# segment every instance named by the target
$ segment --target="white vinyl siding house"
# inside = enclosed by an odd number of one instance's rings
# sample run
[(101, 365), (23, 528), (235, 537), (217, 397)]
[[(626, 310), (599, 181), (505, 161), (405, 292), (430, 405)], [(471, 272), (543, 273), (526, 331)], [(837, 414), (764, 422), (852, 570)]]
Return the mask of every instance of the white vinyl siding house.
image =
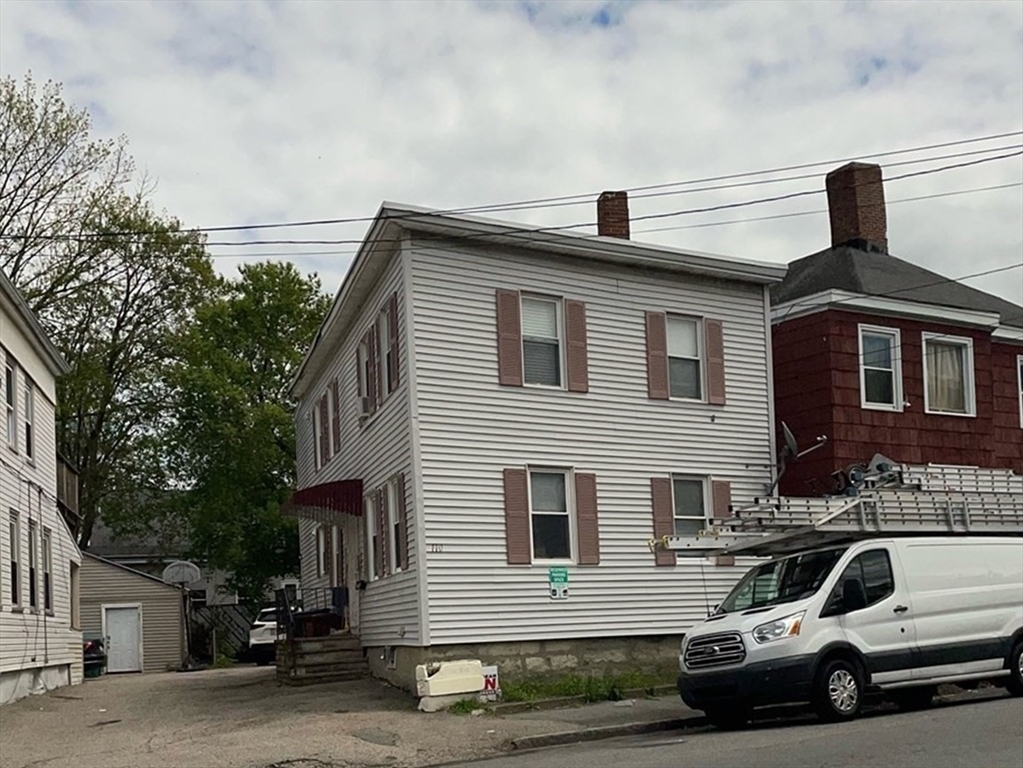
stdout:
[(5, 274), (0, 274), (0, 359), (5, 360), (4, 394), (0, 428), (5, 444), (0, 446), (0, 607), (0, 705), (32, 693), (82, 681), (81, 632), (72, 626), (72, 571), (80, 564), (81, 554), (57, 506), (57, 458), (55, 438), (55, 377), (68, 369)]
[[(526, 249), (515, 226), (385, 207), (372, 228), (296, 378), (299, 497), (338, 481), (362, 481), (362, 500), (343, 514), (314, 511), (300, 521), (303, 590), (348, 585), (353, 629), (367, 647), (419, 649), (418, 659), (443, 646), (676, 636), (703, 617), (744, 572), (730, 560), (687, 560), (649, 546), (651, 540), (728, 513), (729, 500), (761, 496), (772, 483), (773, 445), (767, 285), (781, 278), (785, 268), (563, 234), (532, 239)], [(328, 446), (316, 418), (331, 390), (339, 406), (337, 451), (317, 467), (317, 446)], [(327, 530), (343, 530), (345, 573), (339, 580)], [(569, 579), (568, 599), (552, 599), (552, 567)], [(392, 347), (396, 352), (397, 387), (381, 371)]]

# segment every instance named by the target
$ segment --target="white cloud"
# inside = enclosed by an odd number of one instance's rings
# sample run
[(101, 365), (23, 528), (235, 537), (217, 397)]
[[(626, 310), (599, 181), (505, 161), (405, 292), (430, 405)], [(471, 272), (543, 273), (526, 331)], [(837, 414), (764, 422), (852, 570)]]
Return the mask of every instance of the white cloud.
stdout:
[[(138, 166), (157, 180), (156, 203), (192, 226), (202, 226), (372, 215), (384, 199), (444, 208), (636, 186), (848, 157), (1023, 128), (1023, 4), (1008, 2), (736, 3), (200, 2), (39, 3), (5, 0), (0, 5), (0, 71), (63, 81), (67, 100), (91, 109), (99, 134), (128, 136)], [(890, 206), (890, 241), (893, 254), (954, 277), (1023, 260), (1023, 190), (1016, 188)], [(828, 245), (826, 215), (642, 234), (641, 230), (823, 208), (823, 195), (733, 211), (635, 223), (635, 238), (742, 257), (787, 262)], [(888, 200), (1021, 181), (1023, 160), (1017, 158), (887, 184)], [(717, 192), (633, 199), (635, 216), (823, 187), (825, 167), (813, 179)], [(332, 292), (349, 264), (352, 245), (265, 248), (290, 255), (302, 268), (319, 271)], [(497, 214), (537, 225), (593, 221), (593, 205)], [(277, 231), (278, 238), (352, 239), (362, 237), (366, 224)], [(1023, 303), (1023, 276), (1016, 271), (972, 282), (980, 288)], [(217, 247), (212, 251), (254, 257), (258, 249)], [(888, 177), (927, 166), (885, 167)], [(297, 253), (326, 250), (335, 255), (299, 258)], [(220, 259), (225, 270), (240, 260)]]

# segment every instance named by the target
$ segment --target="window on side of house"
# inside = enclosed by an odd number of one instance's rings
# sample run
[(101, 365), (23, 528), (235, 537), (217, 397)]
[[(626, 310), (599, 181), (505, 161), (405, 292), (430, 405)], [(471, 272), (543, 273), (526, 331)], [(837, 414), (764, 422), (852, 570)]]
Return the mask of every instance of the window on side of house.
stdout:
[(327, 402), (327, 420), (321, 427), (326, 431), (325, 440), (327, 447), (327, 462), (336, 455), (339, 446), (335, 445), (334, 436), (334, 432), (332, 428), (333, 421), (335, 417), (335, 411), (337, 404), (335, 401), (333, 387), (328, 385), (326, 392)]
[(925, 401), (925, 412), (934, 414), (975, 416), (975, 389), (972, 339), (924, 332), (922, 336)]
[(327, 561), (327, 535), (326, 528), (322, 525), (318, 524), (315, 533), (316, 559), (316, 576), (321, 577), (325, 575), (328, 566)]
[(44, 610), (51, 613), (53, 612), (53, 588), (52, 565), (52, 532), (44, 527), (42, 537), (42, 557), (43, 579), (43, 594), (44, 598), (43, 603)]
[(18, 513), (12, 510), (9, 519), (10, 551), (10, 597), (12, 606), (20, 606), (21, 602), (20, 577), (20, 523)]
[(1020, 411), (1020, 425), (1023, 429), (1023, 354), (1017, 357), (1018, 379), (1019, 401)]
[(80, 565), (72, 561), (69, 564), (70, 613), (70, 625), (73, 630), (81, 630), (80, 607)]
[(671, 398), (698, 400), (703, 400), (703, 379), (704, 375), (702, 329), (702, 322), (697, 319), (668, 315), (667, 320), (667, 337), (669, 384), (669, 394)]
[(5, 395), (6, 423), (7, 427), (6, 434), (7, 443), (12, 449), (17, 450), (18, 440), (16, 381), (16, 372), (15, 365), (9, 357), (5, 365)]
[(377, 335), (380, 353), (379, 358), (380, 396), (384, 400), (392, 390), (390, 378), (392, 369), (391, 359), (393, 352), (391, 345), (390, 310), (388, 305), (377, 314)]
[[(360, 343), (357, 349), (357, 362), (358, 396), (361, 402), (369, 399), (372, 369), (372, 362), (370, 356), (370, 349), (368, 335)], [(364, 413), (360, 406), (360, 414)]]
[(573, 557), (570, 493), (570, 474), (567, 470), (549, 469), (530, 469), (529, 474), (529, 504), (532, 550), (532, 561), (571, 561)]
[(312, 411), (313, 436), (314, 452), (314, 465), (316, 470), (321, 469), (324, 464), (324, 457), (322, 454), (322, 431), (324, 427), (321, 420), (319, 401), (314, 404)]
[(900, 334), (899, 330), (861, 325), (859, 331), (861, 406), (865, 408), (902, 411), (903, 407)]
[(674, 524), (674, 536), (694, 536), (701, 530), (707, 528), (706, 480), (702, 478), (672, 475), (672, 496)]
[(377, 564), (381, 558), (379, 524), (377, 514), (377, 506), (374, 498), (371, 494), (364, 499), (364, 518), (366, 530), (366, 581), (377, 580)]
[(35, 521), (30, 520), (28, 530), (28, 559), (29, 577), (28, 581), (29, 593), (29, 598), (28, 603), (30, 608), (37, 608), (38, 604), (37, 561), (38, 555), (37, 551), (38, 541), (37, 525)]
[(402, 556), (405, 542), (401, 541), (400, 531), (399, 510), (399, 494), (398, 478), (391, 478), (386, 485), (388, 522), (388, 529), (389, 561), (392, 572), (401, 572), (399, 564), (403, 562)]
[(561, 387), (563, 380), (563, 330), (562, 306), (561, 299), (531, 296), (523, 296), (521, 300), (522, 345), (523, 349), (523, 380), (526, 385)]
[(28, 459), (34, 459), (34, 392), (32, 383), (26, 376), (24, 391), (24, 412), (25, 454)]

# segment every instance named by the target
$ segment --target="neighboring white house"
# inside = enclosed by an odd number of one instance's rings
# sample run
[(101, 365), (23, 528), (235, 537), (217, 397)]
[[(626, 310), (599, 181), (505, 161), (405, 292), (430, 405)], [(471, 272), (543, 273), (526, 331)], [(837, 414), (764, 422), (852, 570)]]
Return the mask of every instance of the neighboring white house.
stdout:
[(82, 681), (82, 647), (78, 613), (78, 576), (81, 553), (58, 507), (55, 431), (55, 378), (69, 370), (66, 363), (45, 334), (34, 315), (6, 275), (0, 272), (0, 353), (4, 367), (0, 422), (0, 705), (31, 694)]
[(299, 490), (289, 506), (300, 519), (303, 594), (334, 585), (349, 587), (351, 630), (359, 635), (375, 673), (409, 687), (417, 662), (465, 656), (499, 664), (503, 675), (541, 674), (549, 670), (673, 666), (679, 635), (724, 595), (744, 569), (721, 560), (675, 561), (674, 553), (650, 551), (651, 537), (702, 528), (709, 517), (726, 514), (729, 502), (763, 494), (773, 479), (773, 439), (768, 286), (784, 277), (785, 267), (693, 253), (629, 241), (626, 194), (605, 192), (598, 203), (598, 238), (388, 204), (382, 206), (295, 380)]

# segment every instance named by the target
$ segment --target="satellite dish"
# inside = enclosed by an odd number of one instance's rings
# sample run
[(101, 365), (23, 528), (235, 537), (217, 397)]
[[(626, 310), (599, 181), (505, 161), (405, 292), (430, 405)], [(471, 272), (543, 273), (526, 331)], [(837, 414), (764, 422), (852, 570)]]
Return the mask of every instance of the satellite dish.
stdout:
[(162, 579), (169, 583), (184, 585), (193, 583), (201, 579), (201, 572), (198, 566), (190, 562), (184, 561), (174, 561), (165, 567), (162, 573)]
[(786, 423), (782, 420), (781, 424), (785, 443), (790, 455), (797, 456), (799, 452), (797, 442), (795, 437)]

